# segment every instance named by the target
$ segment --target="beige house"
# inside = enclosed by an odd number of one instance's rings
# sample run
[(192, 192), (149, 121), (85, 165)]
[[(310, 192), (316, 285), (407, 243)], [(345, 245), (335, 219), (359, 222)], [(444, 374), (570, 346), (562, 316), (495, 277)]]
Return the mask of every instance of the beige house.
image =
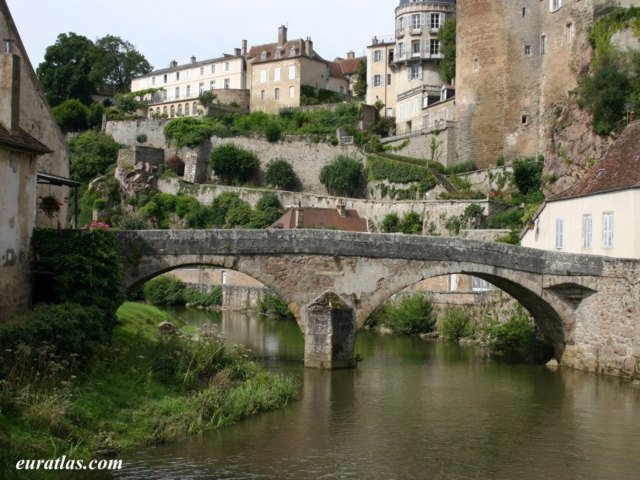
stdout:
[(354, 87), (357, 80), (357, 75), (362, 61), (366, 61), (366, 57), (355, 57), (355, 53), (353, 51), (349, 51), (346, 58), (337, 57), (333, 63), (339, 65), (341, 73), (346, 79), (348, 83), (348, 95), (353, 97)]
[(282, 107), (298, 107), (302, 105), (302, 86), (333, 91), (345, 95), (349, 93), (349, 83), (339, 64), (325, 60), (316, 53), (311, 38), (288, 40), (286, 26), (281, 26), (278, 30), (278, 42), (254, 46), (247, 52), (247, 76), (251, 91), (250, 98), (251, 111), (263, 111), (269, 113), (278, 113)]
[(243, 54), (246, 53), (246, 41), (243, 41), (243, 49), (236, 49), (235, 54), (197, 62), (196, 56), (191, 58), (189, 63), (180, 65), (175, 60), (171, 61), (168, 68), (157, 70), (143, 76), (133, 79), (131, 88), (132, 92), (156, 88), (162, 89), (152, 94), (147, 94), (142, 98), (149, 103), (148, 112), (148, 117), (163, 116), (170, 118), (181, 116), (196, 116), (201, 114), (202, 107), (197, 100), (206, 91), (212, 90), (218, 97), (218, 101), (223, 102), (228, 93), (241, 91), (247, 89), (245, 63)]
[(429, 105), (433, 97), (440, 97), (442, 83), (438, 71), (438, 62), (443, 58), (437, 34), (447, 19), (454, 17), (456, 12), (456, 0), (401, 0), (399, 5), (395, 10), (395, 37), (379, 40), (376, 36), (368, 49), (368, 77), (369, 87), (367, 95), (367, 104), (374, 104), (379, 100), (385, 104), (386, 116), (396, 116), (396, 130), (398, 134), (409, 133), (426, 128), (424, 111)]
[(629, 125), (603, 158), (593, 166), (580, 182), (568, 189), (549, 198), (530, 224), (531, 228), (524, 231), (520, 243), (527, 247), (573, 253), (602, 255), (625, 258), (640, 259), (640, 121), (635, 121)]
[[(30, 269), (32, 232), (35, 226), (68, 228), (68, 184), (74, 184), (68, 180), (68, 156), (63, 137), (56, 123), (32, 68), (5, 0), (0, 0), (0, 37), (3, 41), (0, 58), (0, 322), (27, 309), (31, 301), (31, 286)], [(45, 215), (41, 208), (44, 197), (51, 200), (50, 216)], [(39, 185), (42, 181), (49, 185)]]

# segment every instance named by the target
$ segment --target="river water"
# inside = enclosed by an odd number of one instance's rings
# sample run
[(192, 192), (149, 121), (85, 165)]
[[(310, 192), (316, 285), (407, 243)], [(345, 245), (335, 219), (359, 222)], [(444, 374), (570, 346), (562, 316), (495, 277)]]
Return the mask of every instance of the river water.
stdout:
[(357, 370), (323, 372), (303, 369), (303, 338), (296, 324), (269, 321), (238, 313), (215, 314), (182, 310), (175, 313), (190, 323), (216, 322), (230, 344), (241, 343), (250, 346), (260, 361), (272, 370), (297, 375), (301, 384), (300, 399), (284, 410), (267, 413), (210, 434), (168, 445), (142, 449), (122, 457), (126, 469), (113, 477), (120, 479), (549, 479), (640, 479), (640, 388), (620, 380), (566, 370), (552, 371), (543, 366), (517, 366), (495, 363), (473, 347), (462, 347), (416, 339), (382, 336), (363, 331), (358, 335), (356, 349), (364, 358)]

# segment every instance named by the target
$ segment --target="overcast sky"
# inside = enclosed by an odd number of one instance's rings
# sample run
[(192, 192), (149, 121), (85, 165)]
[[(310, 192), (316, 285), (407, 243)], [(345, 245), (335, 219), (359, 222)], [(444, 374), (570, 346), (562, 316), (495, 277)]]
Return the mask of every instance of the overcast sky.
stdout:
[(43, 61), (46, 47), (55, 43), (58, 34), (72, 32), (85, 36), (93, 41), (107, 34), (118, 36), (132, 43), (156, 69), (166, 67), (172, 59), (185, 64), (193, 54), (199, 59), (214, 58), (240, 47), (242, 39), (248, 40), (249, 46), (275, 42), (279, 25), (288, 25), (288, 39), (311, 37), (316, 51), (325, 59), (332, 60), (337, 56), (346, 57), (347, 51), (354, 50), (357, 56), (362, 55), (374, 35), (391, 35), (394, 31), (394, 10), (399, 0), (253, 0), (226, 1), (218, 0), (185, 0), (181, 1), (147, 0), (6, 0), (34, 68)]

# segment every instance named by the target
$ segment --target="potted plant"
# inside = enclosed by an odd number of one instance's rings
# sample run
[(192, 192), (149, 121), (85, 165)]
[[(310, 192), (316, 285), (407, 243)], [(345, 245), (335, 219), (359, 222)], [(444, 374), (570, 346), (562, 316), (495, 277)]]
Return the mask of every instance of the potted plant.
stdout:
[(48, 196), (42, 197), (39, 207), (42, 212), (49, 218), (51, 218), (60, 210), (61, 204), (55, 197), (51, 195), (46, 195)]

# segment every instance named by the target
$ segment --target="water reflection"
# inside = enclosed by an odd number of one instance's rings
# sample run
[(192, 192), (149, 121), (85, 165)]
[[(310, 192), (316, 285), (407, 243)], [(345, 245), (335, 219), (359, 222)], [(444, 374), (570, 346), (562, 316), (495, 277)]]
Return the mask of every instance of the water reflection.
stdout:
[(357, 350), (365, 359), (356, 370), (328, 372), (303, 369), (303, 338), (297, 325), (268, 322), (249, 316), (236, 314), (212, 315), (188, 319), (185, 312), (181, 319), (190, 322), (218, 322), (229, 343), (245, 343), (272, 368), (293, 373), (300, 377), (303, 388), (300, 400), (285, 410), (264, 414), (233, 427), (171, 445), (143, 449), (125, 457), (126, 470), (115, 478), (141, 479), (148, 478), (271, 478), (278, 479), (355, 478), (405, 479), (422, 478), (469, 479), (536, 479), (548, 477), (584, 479), (637, 478), (640, 462), (637, 450), (640, 440), (640, 389), (615, 379), (603, 378), (572, 371), (552, 372), (543, 367), (499, 365), (479, 355), (476, 349), (395, 337), (382, 337), (362, 331), (357, 338)]

